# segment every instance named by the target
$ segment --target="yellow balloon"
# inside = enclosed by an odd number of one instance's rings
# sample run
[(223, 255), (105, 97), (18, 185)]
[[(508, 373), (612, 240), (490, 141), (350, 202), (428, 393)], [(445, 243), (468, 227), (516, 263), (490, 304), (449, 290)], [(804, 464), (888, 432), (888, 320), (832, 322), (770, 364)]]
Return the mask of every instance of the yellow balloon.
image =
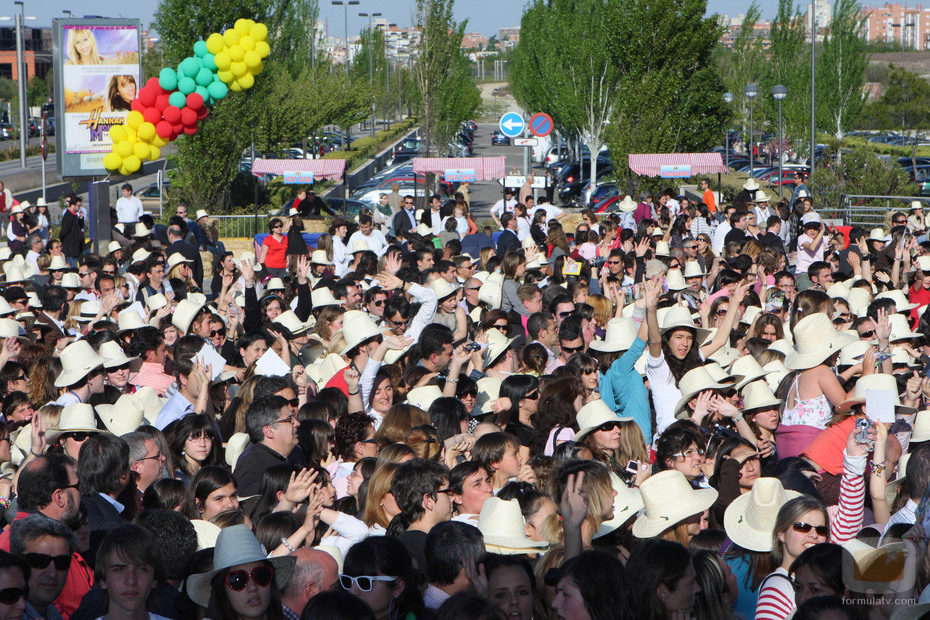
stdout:
[(221, 33), (212, 33), (206, 41), (207, 50), (213, 55), (220, 53), (225, 48), (225, 42)]
[(133, 147), (132, 143), (125, 141), (121, 141), (115, 145), (115, 152), (122, 158), (126, 158), (133, 154)]
[(144, 122), (137, 131), (137, 134), (140, 140), (149, 143), (151, 143), (153, 139), (156, 134), (156, 130), (154, 125), (149, 122)]
[(245, 51), (241, 45), (235, 45), (228, 48), (227, 53), (230, 59), (234, 62), (240, 61), (244, 58)]
[(259, 62), (258, 66), (252, 69), (250, 69), (250, 73), (254, 76), (259, 75), (263, 70), (263, 63)]
[(130, 174), (130, 172), (126, 166), (125, 161), (124, 161), (121, 166), (119, 170), (119, 173), (124, 176), (126, 176)]
[(242, 35), (246, 34), (250, 32), (251, 26), (248, 19), (244, 18), (241, 18), (236, 21), (234, 25), (234, 29)]
[(125, 125), (115, 125), (110, 128), (109, 134), (113, 143), (117, 143), (124, 139), (126, 135)]
[(240, 39), (239, 46), (243, 48), (243, 50), (248, 51), (254, 49), (256, 41), (249, 35), (243, 35)]
[(161, 155), (160, 147), (155, 146), (151, 146), (150, 149), (149, 159), (153, 161), (160, 159)]
[(129, 173), (134, 173), (140, 169), (141, 165), (141, 159), (134, 155), (125, 159), (124, 164)]
[(227, 84), (231, 83), (235, 80), (235, 76), (233, 75), (231, 71), (228, 70), (218, 71), (217, 74), (220, 80)]
[(261, 63), (261, 58), (256, 51), (252, 50), (246, 52), (243, 59), (246, 66), (251, 71), (258, 67)]
[(143, 142), (136, 142), (133, 148), (133, 154), (141, 159), (145, 158), (150, 152), (150, 146)]
[(168, 144), (168, 141), (156, 134), (155, 138), (153, 139), (152, 144), (156, 147), (160, 148)]
[(231, 64), (230, 70), (235, 77), (239, 78), (246, 74), (248, 71), (246, 64), (243, 62), (235, 62)]
[(263, 41), (257, 41), (255, 48), (255, 50), (261, 58), (267, 57), (270, 53), (270, 47), (267, 42)]
[(136, 132), (131, 129), (127, 128), (126, 133), (125, 141), (127, 141), (133, 144), (138, 141), (138, 137)]
[(236, 82), (243, 90), (251, 88), (254, 84), (254, 77), (251, 73), (247, 73), (240, 77)]
[(126, 123), (130, 128), (135, 129), (139, 127), (144, 121), (142, 113), (136, 110), (134, 110), (129, 113), (126, 120)]
[(231, 59), (227, 51), (222, 51), (215, 56), (215, 63), (218, 70), (223, 71), (228, 70), (231, 63)]
[(116, 152), (112, 152), (105, 155), (103, 161), (105, 168), (109, 170), (115, 170), (119, 168), (122, 164), (122, 159)]
[(252, 26), (250, 33), (251, 36), (256, 42), (263, 41), (267, 38), (267, 26), (262, 23), (257, 23)]
[(242, 89), (238, 82), (239, 81), (232, 81), (229, 85), (230, 90), (237, 92), (241, 91)]
[(237, 31), (233, 29), (228, 29), (223, 33), (223, 37), (225, 42), (227, 46), (231, 46), (236, 45), (239, 41), (241, 34)]

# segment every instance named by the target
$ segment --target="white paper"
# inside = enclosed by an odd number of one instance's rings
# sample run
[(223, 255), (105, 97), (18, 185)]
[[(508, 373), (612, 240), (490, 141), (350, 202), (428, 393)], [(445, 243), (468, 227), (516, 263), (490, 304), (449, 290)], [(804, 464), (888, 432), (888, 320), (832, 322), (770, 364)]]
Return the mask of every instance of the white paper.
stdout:
[(266, 353), (255, 362), (258, 370), (260, 370), (262, 375), (267, 376), (285, 376), (289, 375), (291, 371), (290, 366), (283, 361), (271, 348)]
[(199, 361), (211, 368), (211, 381), (215, 381), (216, 379), (223, 371), (226, 361), (215, 349), (212, 345), (205, 344), (199, 352), (190, 361), (195, 362)]
[(894, 403), (896, 394), (890, 390), (872, 389), (866, 390), (866, 401), (865, 408), (866, 414), (869, 419), (877, 422), (893, 424), (895, 421), (895, 407)]

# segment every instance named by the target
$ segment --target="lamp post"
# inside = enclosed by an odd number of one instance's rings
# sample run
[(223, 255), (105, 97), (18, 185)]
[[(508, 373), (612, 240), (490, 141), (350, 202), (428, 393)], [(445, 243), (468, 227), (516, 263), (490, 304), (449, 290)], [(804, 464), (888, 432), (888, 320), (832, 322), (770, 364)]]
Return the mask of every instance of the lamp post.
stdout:
[(353, 5), (358, 5), (360, 4), (359, 0), (331, 0), (331, 4), (335, 6), (344, 6), (344, 25), (346, 70), (346, 77), (349, 78), (349, 54), (348, 31), (348, 6)]
[(783, 156), (782, 152), (783, 146), (782, 121), (782, 101), (787, 95), (787, 88), (780, 84), (773, 87), (771, 93), (772, 97), (778, 102), (778, 148), (779, 184), (779, 197), (782, 198), (784, 181), (783, 174)]
[[(369, 47), (368, 53), (369, 57), (369, 75), (370, 89), (373, 94), (373, 57), (374, 51), (373, 47), (374, 43), (372, 27), (372, 17), (381, 17), (383, 13), (377, 12), (372, 13), (364, 12), (359, 12), (359, 17), (368, 17), (369, 27), (368, 29)], [(374, 109), (372, 109), (372, 113), (370, 125), (370, 135), (373, 139), (375, 133), (374, 128), (375, 122)]]
[(810, 140), (810, 179), (812, 180), (814, 175), (815, 165), (816, 129), (816, 102), (815, 79), (815, 64), (816, 22), (816, 12), (814, 3), (812, 2), (810, 11), (811, 21), (811, 74), (810, 78), (811, 82), (811, 99)]
[(758, 94), (758, 86), (754, 83), (750, 83), (745, 86), (744, 93), (749, 100), (750, 104), (749, 139), (749, 144), (748, 144), (750, 160), (750, 166), (749, 173), (752, 178), (754, 170), (753, 139), (753, 100)]
[(26, 154), (28, 126), (27, 109), (27, 91), (26, 87), (27, 81), (27, 72), (24, 61), (24, 47), (23, 26), (25, 19), (35, 19), (35, 17), (26, 17), (24, 13), (24, 1), (17, 0), (13, 3), (19, 7), (19, 12), (14, 15), (16, 43), (16, 55), (18, 84), (18, 112), (20, 124), (20, 166), (23, 170), (27, 167)]
[[(726, 167), (729, 168), (729, 131), (728, 127), (725, 131), (725, 149)], [(723, 96), (724, 101), (727, 105), (731, 104), (733, 100), (733, 96), (731, 92), (726, 92)]]

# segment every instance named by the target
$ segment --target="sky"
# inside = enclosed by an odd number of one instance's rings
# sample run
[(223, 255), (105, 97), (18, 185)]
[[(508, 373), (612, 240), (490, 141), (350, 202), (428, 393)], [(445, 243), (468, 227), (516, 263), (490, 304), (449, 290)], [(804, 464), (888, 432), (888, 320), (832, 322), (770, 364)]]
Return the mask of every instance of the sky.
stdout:
[[(112, 0), (81, 0), (79, 9), (75, 9), (76, 3), (70, 0), (47, 0), (41, 3), (26, 0), (26, 15), (36, 17), (37, 21), (28, 21), (28, 25), (49, 26), (52, 18), (63, 16), (62, 9), (72, 9), (75, 17), (87, 15), (99, 15), (109, 17), (136, 17), (142, 20), (144, 26), (149, 26), (158, 0), (146, 0), (137, 4), (122, 5), (114, 13)], [(495, 34), (500, 27), (518, 26), (525, 2), (521, 0), (457, 0), (454, 5), (457, 20), (469, 19), (469, 31), (488, 35)], [(356, 34), (367, 25), (367, 19), (358, 16), (358, 12), (382, 12), (385, 19), (402, 27), (411, 25), (416, 0), (360, 0), (360, 5), (349, 7), (349, 34)], [(341, 36), (345, 28), (344, 7), (332, 6), (329, 0), (320, 0), (321, 19), (328, 19), (329, 33), (335, 36)], [(744, 11), (749, 0), (708, 0), (708, 11), (728, 14), (732, 17)], [(771, 17), (778, 3), (773, 0), (763, 0), (759, 2), (765, 18)], [(4, 9), (9, 13), (13, 8)]]

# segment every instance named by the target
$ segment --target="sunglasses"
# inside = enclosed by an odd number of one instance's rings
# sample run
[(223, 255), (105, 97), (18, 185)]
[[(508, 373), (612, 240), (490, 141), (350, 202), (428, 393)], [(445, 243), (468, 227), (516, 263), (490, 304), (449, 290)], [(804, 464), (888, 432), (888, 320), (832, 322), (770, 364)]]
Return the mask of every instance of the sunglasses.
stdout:
[(385, 301), (386, 300), (375, 300), (371, 303), (373, 303), (375, 307), (380, 307), (384, 305)]
[(226, 334), (226, 330), (224, 327), (223, 329), (213, 330), (211, 330), (210, 335), (210, 337), (225, 336)]
[(339, 574), (339, 579), (341, 586), (346, 590), (350, 590), (354, 584), (360, 591), (369, 592), (376, 581), (391, 582), (395, 581), (399, 578), (391, 576), (362, 576), (354, 577), (343, 574)]
[(88, 439), (91, 433), (85, 432), (70, 432), (68, 433), (63, 433), (61, 436), (62, 439), (71, 439), (78, 442), (82, 442)]
[(620, 265), (621, 263), (621, 261), (608, 261), (608, 264), (611, 265)]
[(875, 334), (875, 330), (873, 329), (874, 330), (870, 330), (863, 332), (860, 333), (860, 338), (870, 338), (874, 336)]
[(804, 534), (808, 533), (813, 529), (817, 535), (825, 537), (829, 534), (829, 526), (816, 526), (802, 522), (795, 522), (791, 528), (796, 532)]
[(231, 571), (224, 576), (224, 581), (227, 587), (237, 592), (241, 591), (247, 586), (250, 579), (259, 587), (268, 587), (275, 576), (275, 572), (272, 566), (263, 565), (254, 568), (249, 572), (242, 570)]
[(607, 422), (597, 427), (596, 431), (602, 431), (606, 432), (621, 428), (622, 424), (619, 422)]
[(559, 317), (564, 319), (570, 316), (574, 313), (574, 310), (570, 311), (563, 311), (558, 313)]
[(405, 327), (410, 323), (410, 319), (406, 320), (399, 321), (392, 319), (390, 319), (390, 321), (394, 326), (399, 327)]
[(46, 554), (34, 553), (26, 553), (22, 556), (26, 561), (30, 567), (37, 570), (41, 570), (46, 568), (53, 562), (57, 570), (61, 571), (65, 571), (69, 569), (72, 559), (72, 555), (67, 555), (51, 556)]
[(13, 605), (28, 594), (28, 587), (24, 588), (5, 588), (0, 591), (0, 603), (7, 605)]
[(568, 353), (573, 353), (578, 352), (582, 350), (584, 345), (580, 345), (576, 347), (571, 347), (563, 345), (562, 344), (561, 349), (561, 350)]
[(499, 330), (507, 330), (509, 325), (505, 323), (506, 324), (495, 324), (491, 326)]

